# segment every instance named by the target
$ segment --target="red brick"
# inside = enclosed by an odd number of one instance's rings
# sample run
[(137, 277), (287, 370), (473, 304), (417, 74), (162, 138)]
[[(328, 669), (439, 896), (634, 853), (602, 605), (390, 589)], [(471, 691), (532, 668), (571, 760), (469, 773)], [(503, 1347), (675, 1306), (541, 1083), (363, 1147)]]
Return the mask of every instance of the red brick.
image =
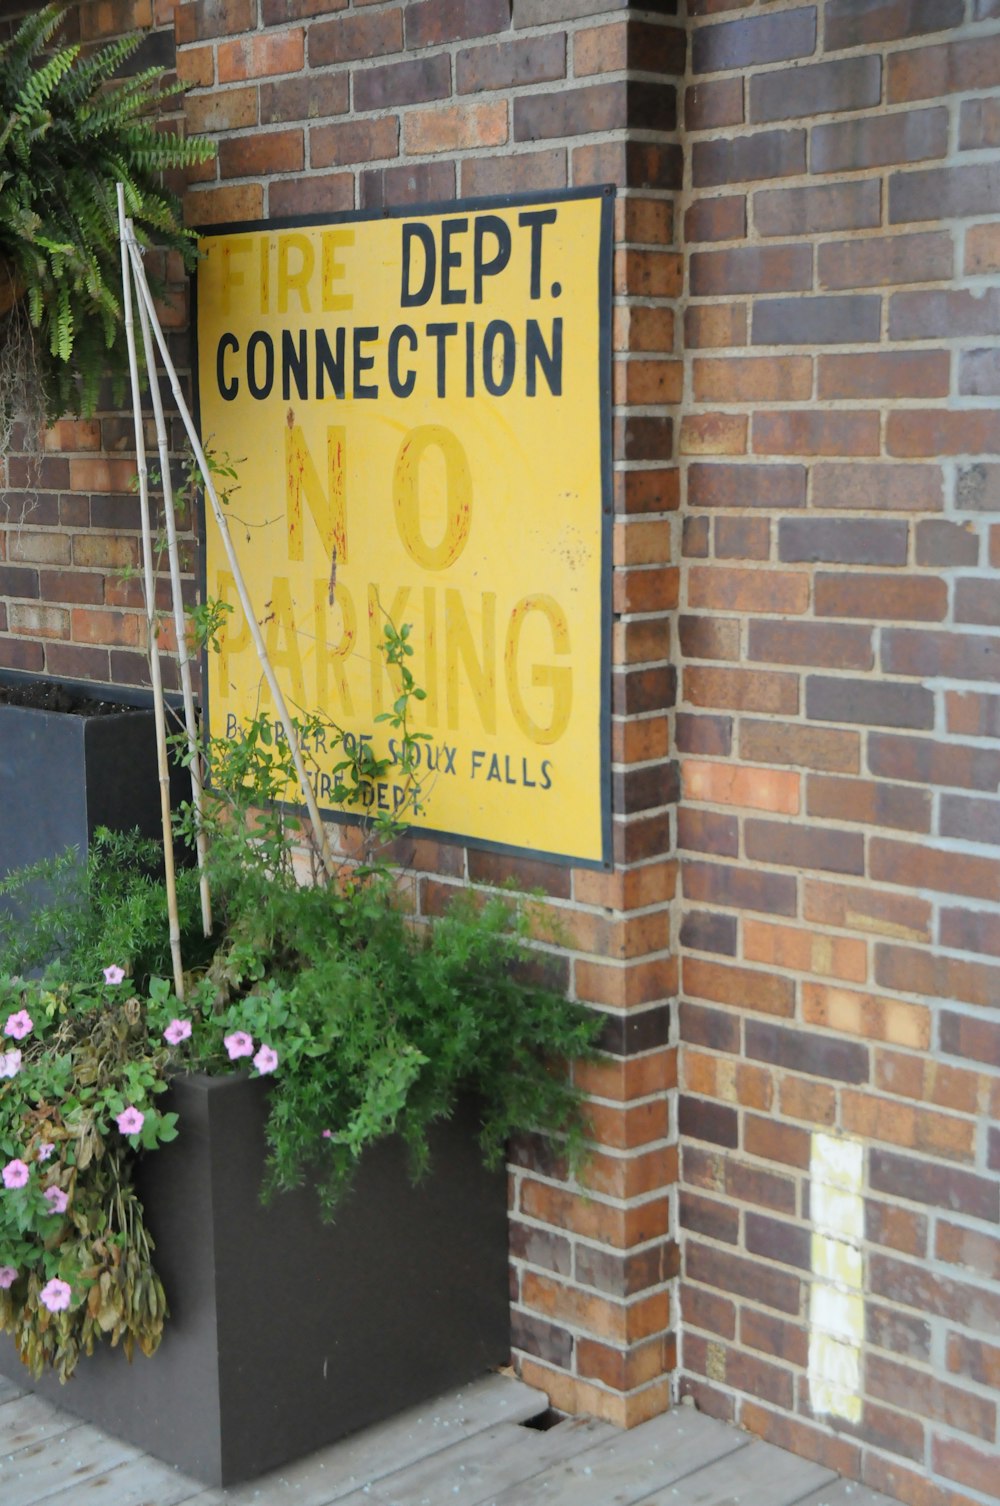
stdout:
[(349, 211), (354, 207), (354, 178), (350, 172), (312, 174), (292, 179), (272, 182), (269, 187), (269, 210), (274, 217)]
[(817, 935), (814, 931), (775, 925), (745, 919), (743, 923), (743, 955), (745, 960), (765, 964), (783, 971), (806, 972), (863, 983), (867, 972), (867, 951), (865, 942)]
[(945, 581), (928, 577), (906, 577), (872, 573), (859, 574), (817, 572), (814, 589), (815, 611), (819, 617), (846, 617), (876, 620), (942, 621), (947, 613), (947, 587)]
[(223, 178), (236, 177), (266, 177), (270, 175), (301, 172), (304, 165), (304, 141), (301, 129), (279, 131), (258, 132), (250, 136), (224, 140), (219, 144), (218, 155), (220, 173)]
[(693, 705), (783, 714), (796, 714), (799, 704), (798, 681), (796, 675), (771, 672), (687, 666), (683, 674), (684, 699)]
[(816, 869), (846, 874), (862, 874), (864, 870), (864, 839), (861, 834), (784, 822), (749, 819), (744, 823), (745, 852), (748, 858), (767, 863), (799, 868)]
[[(756, 412), (753, 417), (753, 450), (755, 454), (830, 455), (877, 455), (880, 447), (880, 419), (877, 413), (847, 411), (839, 412), (794, 410), (785, 412)], [(757, 341), (757, 316), (762, 306), (758, 304), (755, 314), (755, 343), (772, 343), (770, 339)]]
[(935, 1254), (938, 1259), (950, 1264), (967, 1269), (994, 1282), (1000, 1279), (1000, 1239), (994, 1234), (985, 1233), (958, 1226), (939, 1219), (937, 1224)]
[(964, 17), (962, 0), (829, 0), (825, 21), (824, 46), (829, 51), (907, 38), (960, 25)]
[(750, 660), (778, 663), (841, 668), (870, 669), (874, 661), (871, 632), (868, 628), (809, 622), (798, 623), (763, 621), (754, 621), (748, 624), (748, 641), (747, 656)]
[(504, 144), (508, 138), (507, 103), (502, 101), (477, 104), (455, 104), (408, 112), (404, 118), (404, 150), (411, 154), (454, 152), (476, 147), (496, 147)]
[(730, 966), (687, 956), (682, 961), (682, 987), (685, 993), (697, 998), (705, 998), (775, 1015), (792, 1016), (795, 1006), (795, 986), (792, 980), (768, 972)]
[(736, 817), (683, 807), (678, 812), (677, 844), (680, 851), (697, 851), (722, 856), (737, 856), (739, 847)]
[(782, 722), (771, 719), (764, 721), (740, 719), (739, 754), (745, 760), (791, 765), (845, 773), (858, 773), (860, 766), (860, 738), (858, 733)]
[(406, 43), (409, 50), (442, 43), (465, 40), (497, 32), (505, 32), (509, 28), (511, 19), (509, 0), (419, 0), (406, 6)]
[(749, 1259), (693, 1242), (688, 1242), (685, 1264), (687, 1278), (710, 1287), (748, 1297), (763, 1306), (798, 1316), (800, 1302), (800, 1278), (788, 1272), (779, 1271), (766, 1262)]
[(889, 56), (886, 85), (887, 100), (893, 103), (944, 96), (950, 93), (995, 88), (1000, 84), (1000, 37), (993, 35), (954, 41), (939, 45), (897, 52)]
[(684, 416), (681, 423), (679, 448), (681, 455), (742, 455), (747, 449), (748, 418), (744, 415), (717, 412)]
[(686, 211), (684, 222), (684, 238), (686, 244), (742, 239), (746, 232), (746, 201), (743, 195), (730, 195), (695, 201)]
[(812, 394), (812, 358), (803, 355), (786, 357), (728, 358), (696, 359), (693, 364), (694, 398), (700, 402), (759, 402), (808, 400)]
[(727, 303), (719, 305), (702, 306), (698, 305), (687, 308), (684, 315), (685, 345), (691, 349), (710, 348), (715, 349), (745, 345), (747, 338), (747, 321), (746, 304)]
[(314, 169), (369, 161), (398, 156), (399, 125), (396, 117), (390, 116), (370, 121), (354, 121), (316, 127), (310, 132), (310, 162)]
[(501, 156), (472, 158), (462, 161), (462, 191), (465, 196), (490, 196), (564, 187), (568, 184), (568, 172), (565, 148), (526, 153), (504, 152)]
[(809, 604), (809, 580), (804, 572), (725, 568), (716, 564), (711, 566), (691, 566), (688, 572), (688, 605), (694, 608), (756, 612), (805, 613)]
[[(895, 990), (989, 1007), (995, 1001), (1000, 980), (1000, 968), (901, 947), (894, 948), (881, 943), (876, 947), (875, 976), (881, 985)], [(959, 893), (973, 897), (994, 899), (1000, 882), (996, 865), (984, 859), (968, 859), (960, 866), (951, 861), (952, 874), (948, 874), (947, 854), (936, 852), (932, 856), (938, 860), (927, 875), (925, 887), (948, 894)], [(873, 868), (890, 883), (902, 883), (897, 854), (879, 852), (872, 859)], [(897, 847), (903, 844), (877, 841), (878, 846)], [(972, 872), (965, 873), (966, 862), (974, 865)]]
[(758, 132), (754, 135), (694, 142), (691, 148), (694, 187), (717, 187), (729, 184), (798, 175), (806, 171), (806, 136), (802, 129)]
[(804, 290), (812, 287), (812, 249), (807, 245), (784, 246), (744, 246), (729, 250), (694, 252), (690, 258), (690, 290), (695, 297), (744, 292), (770, 292)]
[(944, 351), (888, 352), (851, 355), (821, 355), (818, 362), (818, 395), (820, 399), (939, 398), (948, 396), (950, 381), (950, 354)]
[(688, 860), (683, 867), (684, 895), (689, 900), (715, 906), (725, 906), (790, 917), (796, 913), (797, 884), (794, 876), (767, 872), (745, 867), (734, 867), (724, 864)]
[(384, 64), (358, 72), (354, 79), (354, 111), (378, 110), (448, 98), (451, 88), (450, 61), (445, 54), (434, 54), (404, 61)]
[(811, 1154), (811, 1133), (796, 1126), (778, 1121), (774, 1118), (747, 1114), (744, 1121), (744, 1148), (747, 1154), (801, 1169), (809, 1168)]
[(886, 631), (882, 649), (883, 667), (890, 672), (916, 676), (949, 675), (966, 679), (993, 679), (997, 678), (996, 652), (999, 639), (981, 634), (969, 635), (917, 630), (890, 629)]
[(742, 465), (694, 463), (688, 469), (688, 503), (693, 507), (743, 508), (750, 507), (785, 509), (804, 506), (806, 495), (806, 469), (799, 465)]
[(974, 338), (1000, 333), (1000, 294), (992, 289), (976, 294), (964, 289), (898, 292), (891, 296), (889, 306), (889, 339), (953, 339), (964, 335)]
[(960, 149), (969, 150), (1000, 145), (1000, 103), (994, 98), (969, 100), (962, 103), (960, 115)]
[(988, 224), (969, 227), (966, 233), (964, 269), (967, 275), (980, 275), (1000, 271), (1000, 224)]
[(960, 218), (995, 213), (1000, 196), (1000, 165), (988, 161), (972, 166), (927, 169), (892, 175), (889, 182), (889, 224), (902, 224)]
[(894, 736), (890, 734), (872, 734), (869, 740), (869, 764), (872, 774), (921, 783), (990, 791), (995, 791), (1000, 783), (1000, 753), (991, 748), (982, 748), (951, 742), (937, 742), (931, 739)]
[(300, 28), (295, 28), (273, 34), (257, 33), (248, 37), (222, 43), (218, 47), (217, 61), (219, 82), (223, 83), (297, 72), (304, 66), (304, 31)]
[[(311, 68), (369, 58), (401, 51), (403, 40), (402, 9), (398, 7), (365, 15), (352, 15), (334, 18), (328, 21), (314, 23), (309, 30), (309, 63)], [(357, 75), (354, 85), (362, 75)]]
[(813, 775), (808, 782), (807, 809), (809, 815), (928, 834), (931, 826), (931, 802), (929, 793), (908, 787), (863, 780), (852, 780)]
[(876, 726), (930, 729), (934, 721), (933, 693), (924, 686), (817, 676), (808, 676), (806, 682), (806, 708), (809, 719)]
[[(768, 560), (771, 552), (771, 523), (767, 517), (734, 517), (723, 515), (714, 519), (714, 539), (715, 551), (717, 559)], [(709, 521), (696, 518), (692, 522)]]

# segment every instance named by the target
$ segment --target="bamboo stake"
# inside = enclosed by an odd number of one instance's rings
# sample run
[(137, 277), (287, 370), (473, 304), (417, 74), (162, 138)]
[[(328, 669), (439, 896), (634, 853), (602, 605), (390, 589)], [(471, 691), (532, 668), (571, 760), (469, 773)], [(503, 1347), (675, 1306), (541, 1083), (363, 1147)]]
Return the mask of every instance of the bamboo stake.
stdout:
[(146, 306), (172, 392), (201, 472), (207, 497), (221, 537), (260, 666), (272, 694), (276, 712), (282, 721), (321, 860), (328, 877), (335, 877), (337, 870), (312, 786), (305, 766), (297, 733), (265, 646), (232, 541), (226, 517), (218, 498), (204, 450), (182, 392), (177, 374), (161, 327), (158, 321), (142, 263), (140, 248), (134, 238), (130, 238), (129, 246), (136, 286)]
[[(196, 828), (196, 847), (200, 879), (200, 891), (203, 931), (206, 938), (212, 934), (212, 911), (207, 869), (207, 840), (203, 825), (203, 786), (201, 758), (187, 644), (187, 626), (184, 610), (167, 432), (148, 315), (143, 298), (138, 298), (138, 309), (148, 378), (155, 420), (164, 505), (165, 521), (178, 661), (182, 690)], [(126, 219), (126, 234), (133, 236), (132, 222)]]
[(161, 808), (166, 889), (168, 902), (169, 932), (175, 991), (179, 1000), (183, 1000), (184, 990), (176, 889), (163, 690), (155, 625), (155, 586), (153, 568), (148, 486), (138, 363), (134, 329), (130, 267), (125, 217), (123, 184), (117, 185), (119, 228), (121, 247), (124, 319), (127, 340), (138, 472), (148, 648), (153, 695)]

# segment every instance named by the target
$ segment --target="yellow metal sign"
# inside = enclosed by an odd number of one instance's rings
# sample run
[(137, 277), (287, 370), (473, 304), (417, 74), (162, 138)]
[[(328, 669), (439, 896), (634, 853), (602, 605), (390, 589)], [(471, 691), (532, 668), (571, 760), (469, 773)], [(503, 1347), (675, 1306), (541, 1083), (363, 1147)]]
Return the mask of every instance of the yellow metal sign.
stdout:
[[(424, 772), (423, 809), (411, 824), (472, 841), (595, 863), (607, 853), (607, 588), (610, 202), (606, 193), (590, 192), (544, 201), (458, 204), (446, 210), (283, 226), (227, 227), (204, 234), (197, 284), (197, 361), (201, 431), (208, 449), (231, 458), (239, 479), (229, 505), (233, 537), (258, 621), (293, 715), (321, 711), (384, 756), (398, 751), (375, 719), (394, 699), (380, 647), (385, 619), (411, 626), (412, 672), (427, 696), (415, 709)], [(272, 709), (216, 528), (207, 520), (205, 589), (233, 605), (217, 653), (207, 655), (207, 705), (212, 735), (238, 737), (246, 720)], [(403, 784), (387, 777), (367, 793), (373, 809), (392, 809)], [(320, 756), (319, 799), (329, 808), (331, 785)]]

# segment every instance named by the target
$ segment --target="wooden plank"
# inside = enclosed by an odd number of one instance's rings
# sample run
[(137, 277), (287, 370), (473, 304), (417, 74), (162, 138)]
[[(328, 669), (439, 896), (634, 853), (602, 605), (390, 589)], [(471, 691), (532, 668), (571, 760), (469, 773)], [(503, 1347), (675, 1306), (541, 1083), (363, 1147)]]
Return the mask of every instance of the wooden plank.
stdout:
[(492, 1375), (434, 1401), (409, 1410), (257, 1480), (221, 1493), (206, 1492), (192, 1501), (190, 1506), (256, 1506), (295, 1502), (295, 1506), (327, 1506), (388, 1475), (394, 1474), (471, 1436), (504, 1423), (516, 1424), (541, 1412), (548, 1406), (546, 1395), (508, 1376)]
[(4, 1506), (33, 1506), (58, 1490), (74, 1489), (78, 1497), (88, 1478), (114, 1468), (119, 1463), (140, 1457), (135, 1449), (110, 1439), (85, 1423), (65, 1427), (66, 1418), (54, 1408), (48, 1408), (64, 1426), (0, 1459), (0, 1499)]
[[(72, 1483), (45, 1495), (41, 1506), (182, 1506), (201, 1493), (202, 1486), (170, 1467), (146, 1455), (99, 1471), (82, 1480), (75, 1476)], [(220, 1504), (224, 1499), (221, 1494), (217, 1497)], [(0, 1496), (6, 1506), (6, 1497)]]
[(6, 1456), (35, 1445), (52, 1436), (67, 1435), (80, 1424), (51, 1404), (31, 1394), (27, 1394), (6, 1402), (0, 1410), (0, 1454)]
[(618, 1433), (604, 1443), (584, 1451), (491, 1498), (489, 1506), (634, 1506), (654, 1488), (671, 1484), (711, 1462), (748, 1446), (748, 1437), (685, 1406), (627, 1433)]
[(839, 1478), (829, 1485), (823, 1487), (799, 1501), (795, 1506), (898, 1506), (897, 1502), (864, 1486)]
[(750, 1501), (756, 1506), (796, 1506), (807, 1493), (838, 1479), (834, 1471), (761, 1441), (754, 1441), (734, 1455), (715, 1461), (680, 1479), (672, 1486), (645, 1496), (635, 1506), (741, 1506)]
[(382, 1479), (344, 1499), (341, 1506), (425, 1506), (430, 1503), (455, 1501), (460, 1506), (474, 1506), (514, 1487), (557, 1462), (563, 1461), (608, 1439), (622, 1435), (611, 1424), (588, 1418), (575, 1418), (543, 1432), (508, 1424), (482, 1433)]

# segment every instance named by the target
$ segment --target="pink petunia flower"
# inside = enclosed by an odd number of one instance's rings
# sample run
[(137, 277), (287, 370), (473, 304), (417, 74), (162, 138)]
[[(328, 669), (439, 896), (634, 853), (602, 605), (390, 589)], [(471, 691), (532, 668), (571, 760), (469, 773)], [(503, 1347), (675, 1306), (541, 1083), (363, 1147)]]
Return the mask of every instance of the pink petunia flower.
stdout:
[(37, 1159), (42, 1162), (47, 1161), (53, 1154), (56, 1148), (54, 1144), (47, 1142), (42, 1142), (38, 1144), (37, 1153)]
[(61, 1188), (57, 1186), (51, 1186), (44, 1192), (44, 1198), (50, 1205), (53, 1214), (61, 1214), (65, 1212), (68, 1205), (68, 1194)]
[(112, 964), (105, 968), (103, 972), (105, 983), (109, 985), (119, 985), (123, 980), (125, 975), (123, 970), (119, 965)]
[(254, 1055), (254, 1042), (250, 1035), (242, 1031), (238, 1031), (224, 1037), (224, 1045), (228, 1053), (230, 1060), (236, 1060), (240, 1058)]
[(130, 1106), (116, 1116), (116, 1123), (120, 1132), (127, 1135), (139, 1133), (143, 1127), (145, 1115), (134, 1106)]
[(326, 1128), (321, 1133), (322, 1138), (327, 1139), (332, 1138), (333, 1130)]
[(279, 1060), (278, 1053), (263, 1043), (253, 1059), (253, 1064), (261, 1075), (269, 1074), (277, 1068)]
[(0, 1079), (15, 1077), (21, 1068), (22, 1060), (22, 1053), (18, 1048), (6, 1053), (0, 1053)]
[(40, 1302), (51, 1312), (55, 1313), (68, 1308), (72, 1297), (72, 1291), (69, 1284), (57, 1278), (53, 1278), (48, 1282), (39, 1295)]
[(163, 1032), (165, 1040), (172, 1045), (176, 1045), (191, 1036), (192, 1030), (192, 1025), (190, 1021), (176, 1018), (171, 1021)]
[(19, 1040), (28, 1035), (33, 1029), (33, 1021), (25, 1008), (8, 1016), (4, 1028), (4, 1034)]
[(0, 1266), (0, 1289), (6, 1290), (10, 1288), (17, 1277), (17, 1270), (13, 1266)]
[(2, 1171), (2, 1179), (6, 1188), (13, 1190), (25, 1186), (29, 1179), (29, 1168), (23, 1160), (16, 1158), (6, 1164)]

